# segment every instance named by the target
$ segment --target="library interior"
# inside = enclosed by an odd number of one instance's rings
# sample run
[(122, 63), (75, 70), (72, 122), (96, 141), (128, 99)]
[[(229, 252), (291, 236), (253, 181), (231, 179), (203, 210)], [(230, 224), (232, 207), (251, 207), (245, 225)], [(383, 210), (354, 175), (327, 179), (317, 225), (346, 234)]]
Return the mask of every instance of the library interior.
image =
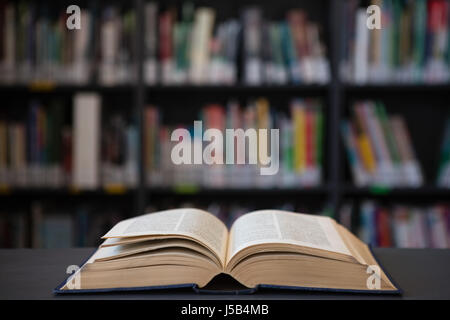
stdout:
[[(174, 0), (54, 1), (0, 0), (0, 249), (61, 249), (98, 247), (109, 230), (120, 221), (149, 213), (179, 208), (200, 208), (214, 215), (229, 228), (240, 217), (251, 211), (270, 209), (330, 217), (373, 248), (450, 249), (450, 0), (316, 0), (238, 1)], [(444, 251), (443, 262), (450, 263), (449, 251)], [(263, 170), (276, 165), (278, 170)]]

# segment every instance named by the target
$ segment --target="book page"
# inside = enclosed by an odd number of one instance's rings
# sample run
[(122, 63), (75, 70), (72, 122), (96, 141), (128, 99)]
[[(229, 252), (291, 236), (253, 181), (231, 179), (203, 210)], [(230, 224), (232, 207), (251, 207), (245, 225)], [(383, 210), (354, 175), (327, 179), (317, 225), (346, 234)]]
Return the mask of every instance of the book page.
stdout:
[[(111, 246), (100, 247), (97, 252), (95, 261), (105, 261), (134, 255), (145, 252), (152, 252), (169, 248), (186, 248), (197, 252), (208, 257), (220, 267), (221, 263), (219, 259), (209, 250), (204, 247), (204, 246), (192, 241), (183, 239), (156, 239), (154, 240), (148, 240), (135, 243)], [(118, 238), (110, 238), (104, 241), (107, 242)]]
[(223, 264), (225, 261), (228, 231), (223, 222), (213, 215), (205, 211), (197, 209), (185, 208), (187, 209), (176, 209), (147, 214), (122, 221), (117, 224), (106, 234), (101, 238), (119, 238), (143, 236), (179, 235), (188, 237), (199, 241), (215, 253)]
[(320, 249), (350, 255), (351, 254), (335, 228), (335, 222), (330, 217), (318, 216), (275, 210), (262, 210), (246, 214), (235, 221), (231, 229), (228, 247), (228, 261), (236, 253), (245, 248), (254, 245), (268, 243), (284, 243), (297, 245)]

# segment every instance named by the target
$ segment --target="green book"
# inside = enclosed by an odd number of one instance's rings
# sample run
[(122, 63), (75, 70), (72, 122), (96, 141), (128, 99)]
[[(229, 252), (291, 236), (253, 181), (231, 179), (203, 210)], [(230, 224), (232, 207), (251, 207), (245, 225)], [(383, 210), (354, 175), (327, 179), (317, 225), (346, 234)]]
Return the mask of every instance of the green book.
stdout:
[(393, 1), (392, 12), (392, 36), (391, 41), (392, 39), (392, 50), (391, 55), (392, 67), (397, 68), (400, 64), (400, 38), (401, 20), (402, 10), (400, 1)]
[(445, 168), (450, 161), (450, 117), (447, 121), (443, 140), (441, 148), (441, 154), (438, 172), (438, 180), (439, 180), (445, 169)]
[(282, 157), (283, 165), (287, 172), (293, 172), (293, 134), (292, 125), (291, 121), (284, 118), (282, 123), (284, 123), (283, 129), (281, 133), (282, 137), (281, 144), (282, 142)]
[(426, 33), (427, 29), (426, 22), (427, 7), (426, 6), (426, 0), (415, 0), (414, 21), (414, 61), (417, 67), (422, 68), (425, 62), (425, 55)]
[(271, 45), (272, 58), (275, 65), (280, 66), (284, 66), (282, 49), (281, 36), (281, 26), (277, 23), (272, 23), (269, 27), (270, 47)]
[(385, 136), (387, 143), (388, 148), (390, 155), (390, 157), (394, 163), (394, 164), (398, 165), (401, 161), (398, 148), (395, 141), (393, 133), (391, 129), (387, 114), (384, 106), (381, 102), (377, 102), (375, 108), (375, 113), (378, 118)]

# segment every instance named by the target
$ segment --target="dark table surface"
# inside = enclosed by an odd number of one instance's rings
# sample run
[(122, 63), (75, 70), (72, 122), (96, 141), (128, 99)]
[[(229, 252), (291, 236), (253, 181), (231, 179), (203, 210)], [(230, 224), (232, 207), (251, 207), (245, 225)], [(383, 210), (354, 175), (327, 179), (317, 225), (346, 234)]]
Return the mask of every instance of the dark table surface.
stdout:
[(69, 265), (79, 265), (93, 252), (95, 248), (75, 248), (71, 249), (0, 249), (0, 299), (226, 299), (352, 299), (450, 299), (450, 250), (428, 249), (374, 249), (375, 253), (379, 261), (403, 291), (403, 296), (386, 296), (363, 294), (350, 294), (297, 292), (270, 290), (263, 290), (253, 295), (218, 295), (196, 294), (190, 289), (162, 290), (147, 292), (132, 292), (117, 294), (87, 294), (53, 295), (52, 290), (67, 277), (66, 270)]

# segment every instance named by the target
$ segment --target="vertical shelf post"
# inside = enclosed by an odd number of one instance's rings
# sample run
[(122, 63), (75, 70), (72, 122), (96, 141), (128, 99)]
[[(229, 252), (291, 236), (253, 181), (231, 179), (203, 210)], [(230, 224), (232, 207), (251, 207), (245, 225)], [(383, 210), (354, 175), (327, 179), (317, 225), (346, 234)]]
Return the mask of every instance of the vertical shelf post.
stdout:
[(338, 220), (338, 208), (340, 201), (341, 173), (340, 154), (339, 145), (340, 139), (341, 105), (341, 100), (342, 88), (339, 73), (339, 67), (341, 59), (340, 55), (341, 51), (342, 25), (341, 21), (342, 17), (342, 0), (334, 0), (330, 1), (329, 22), (330, 48), (330, 61), (332, 78), (329, 87), (328, 100), (329, 104), (328, 127), (328, 146), (327, 167), (329, 176), (330, 188), (329, 200), (334, 210), (334, 217)]
[(136, 12), (136, 40), (134, 44), (134, 47), (136, 55), (135, 60), (136, 58), (136, 78), (134, 87), (135, 101), (135, 112), (138, 130), (138, 152), (137, 156), (138, 180), (136, 190), (136, 205), (135, 213), (136, 215), (143, 214), (145, 209), (146, 194), (145, 181), (145, 171), (143, 159), (143, 124), (144, 126), (143, 118), (145, 99), (145, 89), (143, 79), (144, 41), (144, 27), (143, 0), (134, 0), (134, 4)]

